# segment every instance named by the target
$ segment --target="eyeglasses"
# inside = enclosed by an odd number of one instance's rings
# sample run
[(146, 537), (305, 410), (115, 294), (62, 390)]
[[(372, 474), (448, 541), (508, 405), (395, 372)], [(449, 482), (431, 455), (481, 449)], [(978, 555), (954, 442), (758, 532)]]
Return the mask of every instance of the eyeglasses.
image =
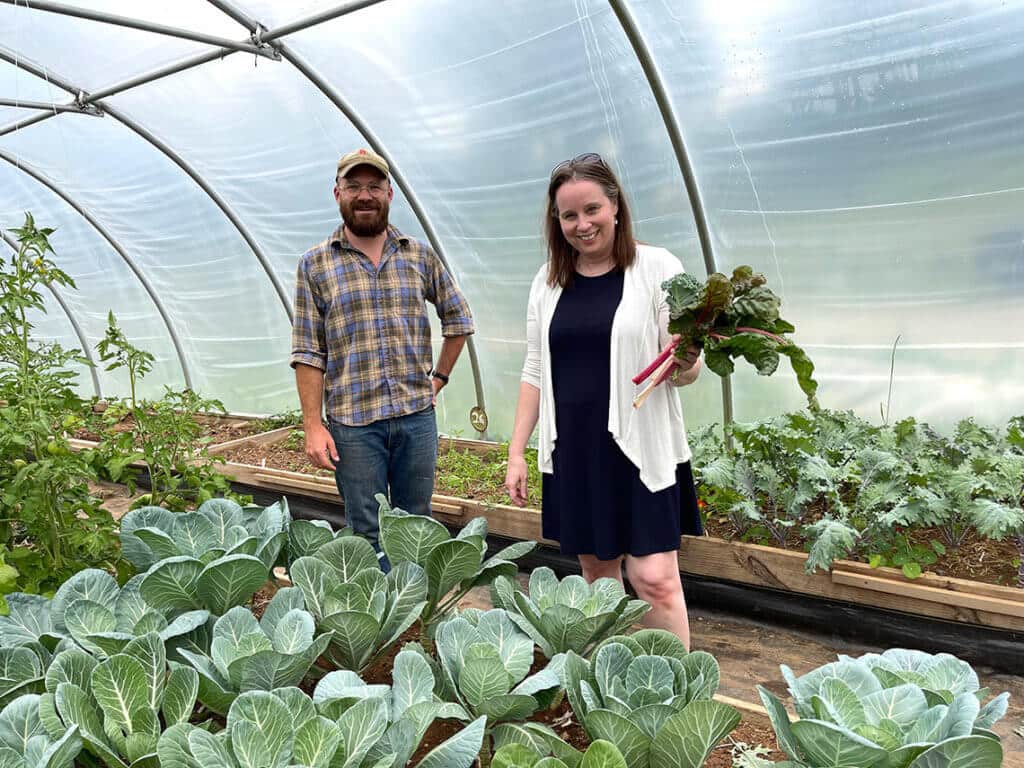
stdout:
[(595, 163), (607, 167), (602, 157), (596, 153), (584, 153), (572, 158), (561, 162), (554, 166), (551, 172), (552, 178), (564, 169), (572, 168), (579, 164), (586, 163)]
[(356, 183), (346, 183), (339, 188), (348, 196), (355, 197), (359, 195), (365, 190), (372, 196), (377, 198), (382, 197), (386, 194), (388, 187), (382, 183), (377, 182), (367, 185), (363, 185)]

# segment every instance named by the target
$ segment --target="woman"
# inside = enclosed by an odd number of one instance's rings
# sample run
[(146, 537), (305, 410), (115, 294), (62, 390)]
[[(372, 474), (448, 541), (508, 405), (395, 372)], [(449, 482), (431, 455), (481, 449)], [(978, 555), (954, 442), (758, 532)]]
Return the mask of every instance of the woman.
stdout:
[[(689, 627), (677, 561), (680, 534), (701, 532), (682, 412), (674, 387), (662, 385), (636, 410), (632, 404), (636, 389), (630, 379), (656, 357), (668, 340), (668, 311), (660, 284), (683, 270), (680, 261), (664, 249), (637, 243), (633, 238), (630, 211), (614, 173), (598, 155), (590, 153), (562, 162), (553, 169), (548, 189), (546, 231), (549, 258), (532, 282), (527, 317), (527, 350), (511, 442), (505, 486), (514, 504), (526, 505), (527, 473), (524, 451), (535, 426), (540, 422), (538, 459), (542, 474), (543, 535), (560, 542), (563, 553), (577, 555), (587, 582), (608, 576), (622, 582), (622, 566), (639, 597), (652, 605), (643, 623), (672, 631), (689, 647)], [(699, 350), (691, 348), (667, 381), (678, 387), (694, 382), (700, 370)]]

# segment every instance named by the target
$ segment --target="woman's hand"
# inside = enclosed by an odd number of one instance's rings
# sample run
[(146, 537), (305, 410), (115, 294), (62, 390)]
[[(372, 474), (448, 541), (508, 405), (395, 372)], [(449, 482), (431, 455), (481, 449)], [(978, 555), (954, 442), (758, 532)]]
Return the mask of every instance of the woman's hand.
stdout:
[[(691, 344), (686, 350), (685, 355), (681, 358), (677, 356), (673, 357), (674, 368), (668, 379), (673, 386), (681, 386), (689, 384), (696, 380), (700, 368), (699, 364), (702, 348)], [(675, 334), (673, 340), (679, 342), (680, 336)]]
[(528, 472), (526, 461), (523, 456), (509, 455), (508, 466), (504, 486), (513, 504), (520, 507), (526, 507), (528, 490), (527, 485)]

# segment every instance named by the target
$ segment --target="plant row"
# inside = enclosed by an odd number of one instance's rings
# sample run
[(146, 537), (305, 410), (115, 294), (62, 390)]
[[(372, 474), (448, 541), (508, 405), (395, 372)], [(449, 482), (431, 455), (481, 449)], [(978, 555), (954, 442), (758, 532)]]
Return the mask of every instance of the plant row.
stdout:
[(1013, 417), (1004, 428), (980, 426), (970, 419), (962, 420), (948, 437), (911, 418), (886, 426), (875, 426), (851, 413), (820, 410), (795, 412), (751, 423), (735, 423), (727, 426), (728, 446), (717, 428), (709, 427), (695, 432), (690, 441), (699, 493), (713, 515), (725, 517), (743, 540), (783, 547), (803, 545), (810, 551), (806, 570), (827, 569), (834, 559), (847, 558), (900, 568), (911, 579), (949, 550), (959, 548), (970, 535), (997, 540), (1014, 539), (1022, 556), (1017, 561), (1020, 587), (1024, 580), (1024, 417)]
[[(142, 399), (137, 393), (140, 382), (151, 371), (154, 356), (131, 345), (111, 313), (107, 333), (97, 346), (98, 361), (109, 371), (122, 370), (127, 377), (129, 397), (111, 402), (106, 413), (97, 416), (75, 391), (76, 367), (90, 364), (83, 352), (33, 340), (33, 316), (44, 311), (43, 288), (74, 288), (73, 280), (55, 264), (49, 240), (52, 229), (38, 227), (28, 214), (23, 227), (13, 230), (20, 247), (8, 260), (0, 259), (0, 594), (0, 611), (4, 594), (15, 591), (50, 594), (84, 564), (122, 572), (125, 567), (119, 556), (116, 525), (89, 488), (92, 482), (111, 479), (133, 487), (138, 473), (131, 464), (145, 462), (152, 491), (142, 502), (183, 510), (212, 497), (229, 494), (228, 480), (213, 470), (195, 415), (224, 409), (218, 401), (206, 399), (191, 391), (167, 388), (159, 399)], [(79, 452), (70, 450), (69, 434), (89, 420), (98, 420), (106, 427), (130, 415), (132, 428), (126, 431), (103, 430), (97, 448)]]
[[(721, 674), (714, 658), (659, 630), (628, 631), (648, 609), (609, 578), (589, 584), (576, 575), (559, 580), (548, 568), (534, 570), (523, 589), (515, 562), (535, 545), (520, 542), (487, 557), (486, 521), (476, 520), (453, 536), (439, 522), (380, 506), (381, 545), (394, 567), (385, 575), (368, 542), (322, 523), (291, 519), (286, 501), (262, 509), (215, 498), (186, 514), (148, 506), (125, 515), (120, 534), (124, 555), (138, 572), (122, 583), (105, 571), (85, 568), (62, 584), (51, 599), (22, 593), (9, 595), (10, 615), (0, 619), (0, 767), (107, 766), (114, 768), (398, 768), (408, 765), (435, 720), (462, 722), (459, 730), (418, 759), (421, 768), (467, 768), (479, 759), (483, 765), (559, 768), (699, 766), (741, 719), (735, 710), (713, 699)], [(761, 692), (781, 747), (798, 766), (921, 768), (965, 759), (978, 768), (1001, 765), (1002, 747), (990, 728), (1006, 712), (1007, 694), (991, 698), (968, 665), (948, 655), (892, 651), (855, 659), (845, 658), (800, 677), (782, 669), (800, 719), (791, 723), (781, 704), (766, 689)], [(532, 717), (566, 699), (592, 743), (580, 752)], [(494, 609), (458, 609), (458, 600), (472, 588), (490, 584)], [(364, 680), (367, 669), (405, 638), (385, 683)], [(256, 617), (253, 597), (273, 584), (275, 568), (285, 568), (292, 585), (277, 589)]]

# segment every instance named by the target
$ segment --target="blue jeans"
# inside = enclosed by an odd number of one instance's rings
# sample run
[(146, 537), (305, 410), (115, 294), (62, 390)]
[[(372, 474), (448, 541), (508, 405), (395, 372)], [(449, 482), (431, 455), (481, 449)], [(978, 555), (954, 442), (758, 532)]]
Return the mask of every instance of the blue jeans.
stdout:
[[(382, 492), (389, 498), (391, 505), (413, 514), (430, 515), (436, 465), (438, 440), (435, 411), (432, 406), (420, 412), (356, 427), (347, 426), (331, 421), (330, 428), (339, 457), (336, 467), (335, 477), (339, 492), (344, 501), (346, 521), (358, 535), (365, 536), (379, 553), (378, 503), (373, 496)], [(385, 558), (381, 564), (387, 570), (388, 565)]]

